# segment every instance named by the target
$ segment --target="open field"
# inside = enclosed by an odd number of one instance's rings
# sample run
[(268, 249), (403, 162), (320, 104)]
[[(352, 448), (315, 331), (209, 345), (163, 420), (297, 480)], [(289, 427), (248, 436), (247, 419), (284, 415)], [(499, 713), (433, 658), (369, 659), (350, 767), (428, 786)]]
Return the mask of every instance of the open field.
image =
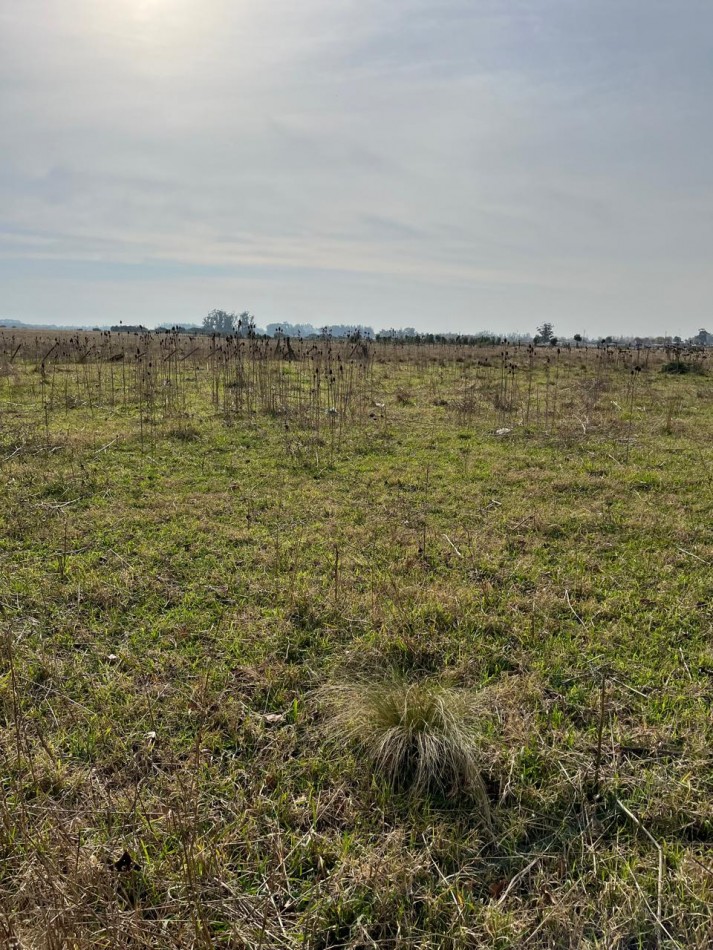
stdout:
[[(0, 751), (0, 935), (27, 948), (206, 947), (287, 948), (709, 948), (713, 943), (713, 369), (701, 353), (684, 357), (689, 373), (662, 372), (671, 353), (338, 343), (0, 332)], [(328, 686), (366, 687), (396, 677), (478, 700), (476, 758), (488, 802), (463, 790), (392, 787), (335, 713)]]

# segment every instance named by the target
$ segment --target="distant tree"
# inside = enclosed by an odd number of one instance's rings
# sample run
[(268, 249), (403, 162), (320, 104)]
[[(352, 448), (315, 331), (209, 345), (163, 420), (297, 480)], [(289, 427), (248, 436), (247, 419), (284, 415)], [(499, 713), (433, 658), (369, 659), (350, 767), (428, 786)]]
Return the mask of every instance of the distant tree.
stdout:
[(573, 338), (574, 340), (577, 344), (581, 343), (583, 338), (581, 334), (577, 333), (578, 334), (575, 334)]
[(235, 313), (230, 313), (222, 310), (214, 309), (203, 319), (203, 329), (220, 334), (228, 335), (235, 332), (238, 322), (238, 318)]
[(540, 343), (549, 344), (554, 337), (554, 331), (552, 323), (548, 322), (545, 322), (537, 328), (537, 334), (535, 338), (535, 343)]
[(692, 340), (695, 344), (703, 346), (710, 345), (713, 341), (713, 334), (712, 334), (704, 328), (701, 328)]
[(238, 317), (236, 327), (237, 331), (240, 336), (252, 336), (255, 332), (255, 321), (254, 316), (247, 311), (243, 311)]

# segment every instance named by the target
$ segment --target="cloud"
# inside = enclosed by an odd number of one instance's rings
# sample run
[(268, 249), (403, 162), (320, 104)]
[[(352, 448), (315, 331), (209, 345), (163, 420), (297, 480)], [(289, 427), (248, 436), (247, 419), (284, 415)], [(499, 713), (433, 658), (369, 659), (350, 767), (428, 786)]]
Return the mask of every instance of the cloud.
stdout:
[(543, 318), (553, 319), (561, 332), (692, 332), (706, 318), (713, 282), (707, 272), (713, 246), (713, 190), (708, 160), (713, 137), (708, 115), (713, 76), (707, 45), (713, 9), (692, 0), (579, 4), (558, 0), (503, 3), (492, 0), (377, 0), (238, 3), (221, 0), (128, 0), (106, 5), (84, 0), (0, 0), (0, 274), (0, 315), (53, 322), (98, 320), (111, 284), (111, 316), (144, 320), (198, 319), (215, 304), (252, 309), (263, 323), (301, 318), (393, 325), (399, 319), (418, 327), (530, 329)]

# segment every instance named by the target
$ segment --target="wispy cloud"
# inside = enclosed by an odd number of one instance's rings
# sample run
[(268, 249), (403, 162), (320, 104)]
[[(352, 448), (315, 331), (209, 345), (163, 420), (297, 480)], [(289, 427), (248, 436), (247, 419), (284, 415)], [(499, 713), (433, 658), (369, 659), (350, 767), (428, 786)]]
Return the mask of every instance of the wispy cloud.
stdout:
[(693, 331), (708, 318), (713, 281), (707, 265), (713, 251), (713, 175), (708, 164), (713, 133), (708, 117), (713, 81), (710, 48), (713, 8), (693, 0), (574, 4), (561, 0), (502, 3), (495, 0), (377, 0), (237, 3), (226, 0), (128, 0), (106, 5), (87, 0), (0, 0), (0, 315), (53, 321), (198, 319), (214, 305), (252, 309), (262, 321), (302, 319), (449, 326), (455, 329), (529, 329), (546, 316), (564, 332)]

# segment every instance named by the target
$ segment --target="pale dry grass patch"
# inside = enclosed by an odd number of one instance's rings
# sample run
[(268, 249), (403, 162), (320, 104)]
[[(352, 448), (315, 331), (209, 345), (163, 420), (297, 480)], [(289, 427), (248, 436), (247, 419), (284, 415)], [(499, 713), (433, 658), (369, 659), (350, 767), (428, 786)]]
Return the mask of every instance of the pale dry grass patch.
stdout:
[(431, 680), (413, 681), (393, 674), (386, 678), (329, 685), (317, 693), (328, 714), (327, 735), (331, 741), (341, 743), (346, 739), (354, 748), (358, 757), (365, 760), (394, 790), (408, 790), (412, 795), (424, 796), (432, 792), (475, 799), (480, 809), (482, 819), (487, 826), (491, 825), (490, 807), (481, 772), (483, 764), (481, 753), (485, 705), (476, 692), (445, 686)]

